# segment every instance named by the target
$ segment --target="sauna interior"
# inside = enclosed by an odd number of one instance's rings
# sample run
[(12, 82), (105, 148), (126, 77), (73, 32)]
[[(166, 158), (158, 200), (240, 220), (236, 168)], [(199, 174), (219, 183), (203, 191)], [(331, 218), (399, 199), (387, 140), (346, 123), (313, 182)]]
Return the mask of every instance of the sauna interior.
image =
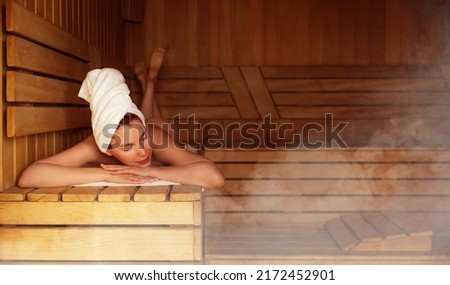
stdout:
[[(282, 264), (450, 264), (450, 1), (441, 0), (2, 0), (2, 79), (0, 83), (2, 92), (0, 198), (0, 258), (2, 263), (107, 263)], [(147, 62), (152, 50), (163, 46), (167, 52), (156, 86), (156, 98), (166, 119), (177, 118), (184, 128), (177, 138), (183, 143), (201, 147), (202, 154), (216, 163), (227, 179), (224, 188), (198, 191), (189, 186), (169, 195), (155, 186), (163, 202), (154, 202), (155, 192), (140, 187), (83, 189), (89, 202), (68, 200), (73, 187), (53, 189), (23, 189), (17, 186), (18, 177), (29, 164), (75, 145), (91, 134), (89, 106), (77, 98), (78, 89), (87, 72), (92, 68), (115, 67), (124, 74), (136, 103), (141, 97), (139, 85), (133, 73), (133, 65), (139, 61)], [(148, 249), (146, 239), (159, 239), (158, 250)], [(107, 251), (111, 248), (123, 247), (127, 249), (114, 255)], [(166, 212), (164, 223), (152, 218)], [(192, 214), (193, 219), (182, 220)]]

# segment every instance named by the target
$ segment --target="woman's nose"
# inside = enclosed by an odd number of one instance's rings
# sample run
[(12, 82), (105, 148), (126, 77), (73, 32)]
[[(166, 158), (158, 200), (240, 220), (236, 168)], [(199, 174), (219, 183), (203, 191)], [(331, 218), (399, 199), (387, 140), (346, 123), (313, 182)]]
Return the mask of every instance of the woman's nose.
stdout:
[(147, 150), (144, 148), (140, 148), (138, 153), (140, 157), (141, 156), (146, 156), (147, 154)]

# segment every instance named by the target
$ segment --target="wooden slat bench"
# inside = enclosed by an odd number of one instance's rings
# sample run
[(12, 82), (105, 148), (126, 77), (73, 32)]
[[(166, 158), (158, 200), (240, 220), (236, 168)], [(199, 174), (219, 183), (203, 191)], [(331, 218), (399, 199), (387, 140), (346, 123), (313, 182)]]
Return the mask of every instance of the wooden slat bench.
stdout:
[[(206, 238), (206, 261), (211, 264), (248, 263), (364, 263), (450, 263), (450, 236), (447, 225), (450, 224), (449, 143), (450, 70), (448, 65), (410, 66), (295, 66), (243, 67), (239, 68), (247, 87), (246, 92), (253, 97), (252, 104), (259, 115), (251, 119), (221, 120), (211, 119), (206, 121), (221, 125), (225, 129), (233, 124), (241, 125), (251, 123), (261, 127), (246, 136), (236, 135), (231, 143), (205, 149), (205, 156), (217, 163), (227, 179), (225, 188), (220, 191), (207, 190), (205, 200)], [(434, 235), (405, 246), (388, 242), (382, 247), (351, 244), (355, 249), (366, 249), (362, 251), (343, 251), (325, 225), (331, 221), (377, 214), (387, 211), (405, 214)], [(305, 126), (336, 126), (342, 122), (347, 124), (340, 134), (346, 146), (324, 144), (315, 148), (304, 146), (304, 137), (293, 140), (296, 134), (304, 134)], [(284, 124), (292, 128), (281, 137), (277, 130), (263, 134), (263, 117), (269, 114), (272, 118), (268, 122), (279, 128)], [(306, 142), (326, 142), (325, 131), (314, 129)], [(326, 118), (325, 113), (333, 114), (331, 119)], [(350, 219), (347, 225), (358, 221)]]
[(36, 261), (55, 262), (59, 261), (106, 262), (170, 262), (199, 263), (203, 262), (202, 199), (202, 187), (176, 185), (174, 186), (145, 186), (71, 187), (28, 189), (13, 188), (0, 193), (0, 225), (0, 239), (1, 243), (0, 258), (3, 262)]
[[(232, 263), (403, 263), (450, 263), (450, 237), (448, 229), (450, 222), (450, 178), (449, 173), (450, 149), (387, 149), (362, 147), (345, 150), (264, 150), (206, 150), (205, 155), (217, 163), (227, 179), (224, 190), (207, 190), (205, 199), (206, 239), (206, 261), (211, 264)], [(352, 240), (344, 251), (326, 226), (334, 219), (344, 220), (353, 215), (363, 215), (376, 214), (382, 212), (396, 212), (404, 214), (416, 221), (428, 235), (410, 245), (385, 243), (383, 248), (372, 242), (371, 247), (359, 247), (359, 252), (348, 250), (357, 246)], [(412, 236), (424, 231), (412, 231)]]
[[(10, 187), (0, 190), (0, 261), (5, 263), (18, 262), (116, 262), (203, 263), (203, 242), (202, 187), (178, 185), (152, 187), (148, 186), (68, 187), (29, 189)], [(43, 150), (34, 150), (33, 137), (39, 134), (72, 129), (80, 129), (80, 133), (67, 147), (80, 141), (90, 134), (90, 112), (86, 102), (76, 97), (81, 84), (90, 68), (113, 67), (122, 71), (132, 89), (134, 99), (138, 100), (137, 82), (131, 68), (46, 21), (12, 0), (7, 0), (6, 5), (6, 29), (8, 33), (6, 40), (7, 62), (7, 135), (14, 146), (24, 145), (33, 152), (41, 151), (40, 158), (63, 149), (51, 146), (57, 143), (50, 139), (42, 141)], [(16, 180), (23, 169), (35, 161), (26, 154), (14, 154), (13, 166)], [(11, 147), (11, 151), (18, 151), (16, 147)]]

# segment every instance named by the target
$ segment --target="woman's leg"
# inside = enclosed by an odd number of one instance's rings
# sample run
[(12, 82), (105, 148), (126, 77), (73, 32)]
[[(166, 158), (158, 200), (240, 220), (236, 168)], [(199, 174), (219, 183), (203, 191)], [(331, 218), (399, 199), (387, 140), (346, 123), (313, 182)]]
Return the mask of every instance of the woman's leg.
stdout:
[(136, 74), (141, 84), (143, 91), (143, 97), (141, 102), (140, 109), (143, 114), (145, 118), (157, 117), (161, 117), (160, 111), (154, 95), (155, 83), (157, 79), (161, 65), (164, 59), (165, 54), (165, 50), (161, 48), (158, 48), (153, 51), (150, 61), (150, 64), (148, 72), (146, 72), (145, 64), (141, 62), (136, 64), (135, 69)]

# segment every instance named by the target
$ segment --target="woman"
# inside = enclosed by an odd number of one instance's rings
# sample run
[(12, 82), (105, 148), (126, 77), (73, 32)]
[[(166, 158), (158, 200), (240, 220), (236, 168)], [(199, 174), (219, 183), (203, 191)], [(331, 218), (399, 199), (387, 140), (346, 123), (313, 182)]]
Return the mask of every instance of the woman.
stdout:
[[(91, 103), (93, 135), (76, 145), (60, 153), (33, 163), (22, 174), (18, 182), (19, 187), (53, 187), (104, 181), (118, 183), (129, 183), (138, 184), (160, 180), (164, 180), (186, 184), (220, 188), (224, 183), (223, 175), (213, 163), (204, 157), (176, 146), (171, 136), (161, 130), (162, 118), (154, 97), (154, 85), (165, 53), (164, 49), (156, 49), (152, 54), (148, 73), (144, 63), (136, 63), (135, 70), (144, 92), (140, 110), (129, 99), (129, 91), (120, 72), (113, 69), (99, 69), (89, 72), (80, 90), (79, 96)], [(97, 167), (86, 167), (93, 164)]]

